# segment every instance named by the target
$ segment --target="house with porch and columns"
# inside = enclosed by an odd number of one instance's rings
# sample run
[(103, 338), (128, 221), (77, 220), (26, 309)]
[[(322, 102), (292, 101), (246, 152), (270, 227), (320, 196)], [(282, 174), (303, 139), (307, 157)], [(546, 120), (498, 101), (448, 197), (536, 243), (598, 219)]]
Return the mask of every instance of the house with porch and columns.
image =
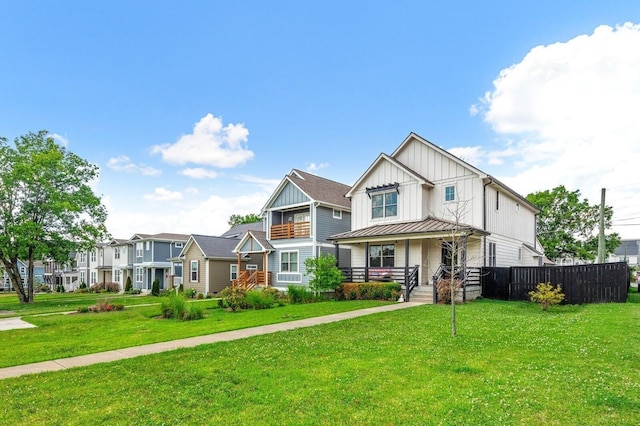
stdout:
[[(330, 253), (337, 256), (341, 265), (349, 266), (351, 261), (350, 248), (346, 246), (338, 249), (328, 239), (329, 235), (349, 231), (351, 224), (351, 202), (345, 196), (350, 186), (295, 169), (287, 174), (276, 188), (261, 210), (264, 226), (263, 231), (253, 230), (247, 231), (233, 250), (237, 254), (239, 275), (232, 285), (248, 288), (265, 285), (285, 289), (290, 285), (307, 286), (310, 278), (306, 273), (304, 262), (308, 258)], [(263, 256), (263, 269), (255, 271), (242, 270), (241, 263), (244, 256)]]
[(461, 297), (468, 300), (478, 297), (481, 291), (479, 271), (482, 266), (523, 266), (540, 265), (544, 256), (536, 238), (536, 220), (537, 208), (516, 192), (495, 178), (440, 147), (412, 132), (390, 155), (381, 153), (345, 195), (352, 202), (351, 230), (331, 235), (328, 239), (340, 247), (348, 246), (351, 250), (351, 267), (342, 268), (347, 281), (397, 281), (405, 286), (405, 298), (420, 299), (428, 302), (434, 299), (433, 285), (437, 280), (455, 274), (464, 284)]

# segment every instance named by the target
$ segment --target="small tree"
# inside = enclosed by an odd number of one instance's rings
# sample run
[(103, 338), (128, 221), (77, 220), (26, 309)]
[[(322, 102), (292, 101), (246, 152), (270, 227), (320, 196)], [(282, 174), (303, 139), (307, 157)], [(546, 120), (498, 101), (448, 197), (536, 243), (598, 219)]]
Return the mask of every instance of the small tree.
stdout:
[(125, 292), (129, 292), (132, 291), (132, 281), (130, 276), (128, 276), (126, 280), (125, 288)]
[(331, 254), (327, 254), (312, 258), (307, 258), (305, 261), (306, 275), (313, 277), (309, 280), (310, 288), (317, 292), (324, 290), (334, 290), (342, 283), (343, 275), (336, 265), (337, 261), (335, 256)]
[(555, 289), (550, 283), (540, 283), (536, 286), (536, 290), (529, 292), (530, 300), (539, 304), (543, 311), (547, 311), (549, 306), (556, 305), (560, 303), (564, 300), (565, 296), (562, 292), (561, 286), (558, 284)]
[(151, 294), (154, 296), (159, 296), (160, 292), (160, 282), (158, 278), (157, 278), (153, 280), (152, 285), (152, 289)]

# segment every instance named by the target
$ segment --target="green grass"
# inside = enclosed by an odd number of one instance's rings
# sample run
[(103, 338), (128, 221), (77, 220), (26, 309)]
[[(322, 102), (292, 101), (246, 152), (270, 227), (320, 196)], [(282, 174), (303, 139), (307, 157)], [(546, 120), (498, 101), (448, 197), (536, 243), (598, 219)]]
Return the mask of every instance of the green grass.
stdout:
[[(134, 346), (262, 325), (289, 321), (388, 304), (390, 302), (368, 301), (338, 302), (327, 302), (302, 305), (290, 305), (283, 307), (256, 311), (250, 310), (232, 313), (219, 309), (217, 300), (192, 301), (205, 310), (206, 318), (194, 321), (182, 321), (155, 319), (161, 312), (160, 306), (137, 307), (113, 312), (62, 315), (28, 316), (22, 318), (38, 327), (34, 328), (2, 331), (0, 335), (2, 341), (12, 343), (0, 345), (0, 367), (4, 367), (68, 357)], [(163, 299), (154, 297), (154, 301), (159, 302)]]
[(4, 396), (0, 416), (5, 424), (154, 424), (392, 425), (638, 425), (640, 418), (640, 302), (635, 291), (627, 304), (602, 304), (552, 307), (543, 313), (537, 305), (521, 302), (480, 301), (458, 306), (458, 337), (451, 337), (450, 306), (423, 306), (324, 325), (64, 371), (0, 380), (0, 394)]
[(81, 306), (87, 306), (95, 304), (99, 300), (108, 300), (114, 303), (121, 303), (127, 306), (152, 303), (159, 303), (158, 297), (143, 295), (133, 295), (110, 293), (100, 293), (96, 294), (92, 293), (39, 293), (34, 295), (34, 303), (30, 304), (20, 304), (18, 297), (15, 293), (8, 293), (6, 294), (0, 294), (0, 311), (8, 311), (8, 313), (0, 313), (0, 318), (60, 312), (74, 311)]

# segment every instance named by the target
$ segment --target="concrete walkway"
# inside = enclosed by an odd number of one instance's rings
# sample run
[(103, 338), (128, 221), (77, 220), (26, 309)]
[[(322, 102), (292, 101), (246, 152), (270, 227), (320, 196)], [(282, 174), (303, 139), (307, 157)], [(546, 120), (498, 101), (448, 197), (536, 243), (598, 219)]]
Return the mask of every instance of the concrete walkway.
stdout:
[(340, 313), (318, 317), (224, 332), (158, 343), (126, 348), (80, 356), (73, 357), (3, 368), (0, 368), (0, 379), (10, 378), (28, 374), (56, 371), (131, 358), (179, 349), (195, 347), (200, 345), (241, 339), (260, 335), (330, 323), (377, 313), (393, 311), (423, 305), (417, 302), (407, 302)]
[(0, 318), (0, 331), (3, 331), (17, 329), (32, 328), (36, 327), (36, 326), (27, 322), (22, 320), (21, 317), (10, 317), (8, 318)]

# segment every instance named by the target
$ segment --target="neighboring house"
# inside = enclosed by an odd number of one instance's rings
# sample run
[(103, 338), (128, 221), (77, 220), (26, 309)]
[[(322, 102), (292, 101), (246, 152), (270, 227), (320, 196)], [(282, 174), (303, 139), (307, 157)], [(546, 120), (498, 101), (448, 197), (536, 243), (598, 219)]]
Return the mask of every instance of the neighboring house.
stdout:
[[(39, 261), (34, 261), (34, 273), (33, 277), (35, 286), (34, 287), (35, 289), (37, 285), (45, 283), (45, 268), (44, 263)], [(28, 262), (18, 260), (19, 270), (23, 285), (25, 287), (28, 279)], [(3, 283), (1, 288), (0, 286), (0, 291), (12, 291), (12, 285), (10, 281), (9, 274), (3, 269)]]
[(613, 254), (610, 255), (608, 261), (611, 262), (627, 262), (630, 267), (638, 268), (640, 259), (640, 240), (634, 239), (626, 239), (621, 241), (620, 246), (616, 248)]
[(344, 196), (349, 190), (350, 186), (294, 169), (281, 181), (260, 212), (265, 222), (263, 231), (252, 230), (244, 234), (234, 251), (240, 257), (248, 255), (255, 256), (262, 255), (264, 259), (264, 269), (253, 274), (243, 273), (238, 278), (238, 284), (244, 286), (247, 280), (251, 280), (257, 284), (264, 284), (268, 280), (269, 285), (285, 289), (289, 285), (308, 285), (310, 277), (306, 275), (304, 263), (307, 258), (319, 256), (326, 253), (336, 254), (341, 265), (349, 266), (351, 261), (350, 249), (346, 246), (338, 250), (328, 239), (329, 235), (349, 231), (351, 224), (351, 202)]
[[(409, 275), (417, 271), (419, 285), (428, 285), (448, 271), (443, 265), (455, 264), (469, 267), (491, 266), (542, 265), (544, 255), (536, 237), (536, 220), (537, 208), (520, 195), (496, 179), (443, 149), (412, 132), (391, 155), (381, 154), (356, 182), (346, 195), (351, 201), (352, 211), (351, 231), (333, 234), (329, 239), (341, 247), (346, 245), (351, 247), (352, 268), (345, 271), (352, 280), (362, 279), (366, 281), (400, 275), (406, 280)], [(479, 294), (478, 278), (473, 293)]]
[(128, 240), (129, 250), (132, 250), (131, 264), (133, 275), (132, 280), (134, 288), (145, 290), (151, 290), (154, 279), (158, 279), (160, 283), (160, 289), (165, 289), (170, 288), (173, 282), (173, 278), (176, 274), (174, 259), (179, 255), (188, 239), (189, 235), (166, 233), (161, 233), (157, 234), (136, 234)]
[[(232, 285), (233, 280), (238, 279), (238, 270), (258, 271), (263, 269), (263, 256), (248, 255), (241, 258), (239, 267), (237, 255), (232, 251), (238, 243), (238, 238), (197, 235), (191, 235), (180, 255), (183, 267), (183, 273), (182, 280), (184, 288), (194, 288), (198, 293), (209, 294), (215, 294)], [(243, 227), (246, 229), (243, 234), (252, 227)]]
[(112, 239), (108, 244), (111, 249), (111, 276), (112, 282), (119, 284), (121, 291), (124, 291), (126, 284), (127, 278), (130, 278), (132, 285), (134, 280), (133, 271), (133, 253), (132, 246), (127, 239)]

